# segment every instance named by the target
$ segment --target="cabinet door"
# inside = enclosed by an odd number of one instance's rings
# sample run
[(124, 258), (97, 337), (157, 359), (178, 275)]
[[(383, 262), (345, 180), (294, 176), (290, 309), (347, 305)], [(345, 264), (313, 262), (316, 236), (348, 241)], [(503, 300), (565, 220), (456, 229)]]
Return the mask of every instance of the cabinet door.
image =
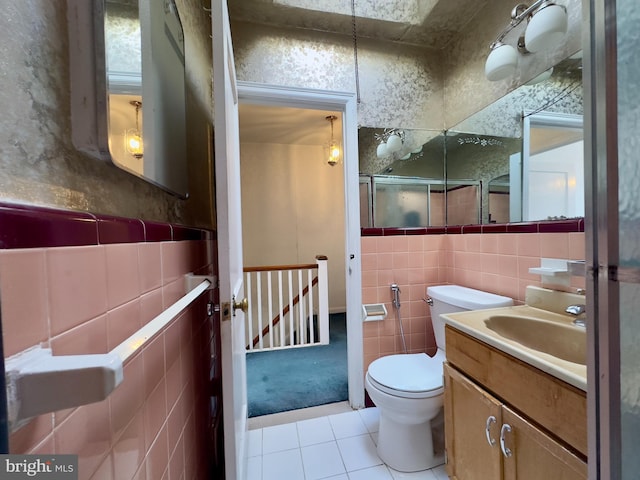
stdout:
[(502, 411), (502, 423), (510, 427), (510, 432), (504, 430), (504, 437), (505, 449), (511, 449), (511, 456), (503, 459), (504, 480), (587, 480), (587, 463), (578, 457), (504, 405)]
[(501, 404), (495, 399), (447, 364), (444, 367), (445, 391), (444, 407), (445, 411), (445, 435), (447, 459), (447, 473), (453, 479), (464, 480), (501, 479), (502, 461), (499, 445), (499, 434), (502, 423), (501, 414)]

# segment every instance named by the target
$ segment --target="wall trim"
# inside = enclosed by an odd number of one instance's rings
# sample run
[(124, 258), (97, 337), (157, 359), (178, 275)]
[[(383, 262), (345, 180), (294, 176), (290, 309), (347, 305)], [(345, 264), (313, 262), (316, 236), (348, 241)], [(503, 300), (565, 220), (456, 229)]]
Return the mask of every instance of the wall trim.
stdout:
[(421, 235), (463, 234), (516, 233), (561, 233), (584, 232), (584, 218), (577, 218), (566, 220), (497, 224), (467, 225), (420, 227), (415, 228), (379, 227), (370, 228), (368, 227), (361, 228), (361, 237), (378, 236), (398, 236)]
[(215, 237), (213, 231), (181, 225), (105, 215), (79, 211), (49, 208), (31, 205), (0, 202), (0, 249), (16, 249), (61, 247), (150, 242), (200, 240), (211, 240)]

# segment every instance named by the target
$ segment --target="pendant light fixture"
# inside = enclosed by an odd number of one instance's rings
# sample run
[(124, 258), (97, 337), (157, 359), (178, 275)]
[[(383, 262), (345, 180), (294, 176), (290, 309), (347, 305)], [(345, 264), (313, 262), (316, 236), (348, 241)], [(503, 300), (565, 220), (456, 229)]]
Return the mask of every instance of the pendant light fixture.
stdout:
[(124, 136), (125, 148), (131, 155), (137, 159), (141, 159), (143, 156), (143, 142), (139, 125), (139, 113), (142, 106), (142, 102), (137, 100), (133, 100), (128, 103), (135, 107), (135, 128), (127, 129)]
[(328, 155), (327, 162), (330, 166), (334, 166), (340, 163), (341, 157), (341, 150), (338, 143), (335, 142), (334, 135), (334, 122), (338, 118), (334, 115), (329, 115), (324, 118), (329, 121), (331, 125), (331, 133), (330, 140), (328, 148)]

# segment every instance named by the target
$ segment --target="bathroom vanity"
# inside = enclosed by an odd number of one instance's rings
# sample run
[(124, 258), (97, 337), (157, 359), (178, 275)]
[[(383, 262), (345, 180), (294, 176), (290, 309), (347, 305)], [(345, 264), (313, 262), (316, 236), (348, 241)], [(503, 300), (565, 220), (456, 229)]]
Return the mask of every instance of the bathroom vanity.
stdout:
[[(586, 390), (586, 351), (584, 360), (570, 361), (561, 358), (567, 349), (581, 353), (586, 347), (586, 339), (571, 336), (575, 331), (559, 330), (551, 335), (560, 343), (545, 353), (530, 347), (526, 338), (521, 343), (490, 330), (490, 318), (507, 311), (514, 325), (520, 325), (518, 316), (538, 321), (543, 315), (546, 327), (564, 329), (577, 329), (568, 316), (542, 311), (526, 306), (513, 307), (443, 316), (446, 323), (446, 362), (444, 366), (445, 394), (444, 404), (447, 471), (451, 479), (555, 479), (570, 480), (587, 478), (587, 413)], [(537, 332), (541, 326), (533, 325)]]

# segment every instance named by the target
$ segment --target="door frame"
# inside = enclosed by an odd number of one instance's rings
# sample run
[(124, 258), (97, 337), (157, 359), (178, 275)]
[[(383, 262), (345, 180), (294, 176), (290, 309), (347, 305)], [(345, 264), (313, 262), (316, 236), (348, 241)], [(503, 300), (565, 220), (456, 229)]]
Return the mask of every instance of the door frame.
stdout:
[(364, 408), (363, 343), (363, 331), (361, 315), (362, 293), (360, 223), (357, 112), (357, 101), (354, 93), (277, 86), (250, 82), (238, 81), (237, 85), (239, 102), (257, 105), (274, 106), (339, 111), (343, 116), (343, 156), (345, 204), (345, 249), (346, 281), (348, 386), (350, 406), (355, 409)]

